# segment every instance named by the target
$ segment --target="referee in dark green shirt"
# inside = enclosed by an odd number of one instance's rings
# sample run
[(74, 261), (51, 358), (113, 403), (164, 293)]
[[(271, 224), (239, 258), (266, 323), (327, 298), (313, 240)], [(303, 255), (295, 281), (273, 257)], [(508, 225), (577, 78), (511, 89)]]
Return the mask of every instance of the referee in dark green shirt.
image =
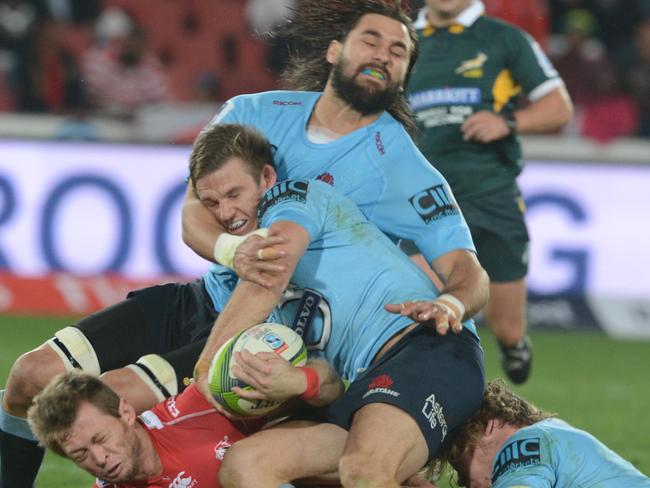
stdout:
[[(500, 345), (504, 370), (513, 383), (523, 383), (531, 370), (532, 351), (526, 332), (526, 277), (528, 261), (528, 234), (524, 219), (524, 205), (516, 180), (523, 164), (518, 134), (552, 131), (562, 127), (572, 117), (572, 106), (563, 82), (537, 43), (523, 31), (505, 22), (484, 15), (484, 6), (479, 0), (426, 0), (426, 6), (420, 11), (415, 24), (420, 42), (420, 55), (407, 87), (410, 102), (422, 128), (417, 141), (420, 149), (429, 160), (447, 179), (470, 227), (480, 261), (490, 277), (490, 300), (484, 311), (486, 320)], [(521, 94), (526, 94), (529, 102), (525, 107), (518, 107)]]

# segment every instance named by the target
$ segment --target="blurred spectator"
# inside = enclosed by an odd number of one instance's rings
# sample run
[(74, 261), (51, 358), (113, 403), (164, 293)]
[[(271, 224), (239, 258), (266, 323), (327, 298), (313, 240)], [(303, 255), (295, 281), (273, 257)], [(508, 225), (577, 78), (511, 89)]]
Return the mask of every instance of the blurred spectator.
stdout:
[(589, 11), (582, 9), (574, 9), (565, 13), (562, 22), (562, 35), (554, 36), (549, 43), (549, 53), (554, 65), (559, 72), (575, 105), (578, 109), (593, 98), (597, 90), (593, 81), (607, 65), (607, 53), (605, 47), (594, 35), (597, 29), (597, 20)]
[(637, 105), (633, 97), (622, 91), (613, 67), (606, 65), (601, 71), (597, 73), (593, 83), (595, 87), (593, 96), (577, 111), (577, 116), (580, 135), (593, 139), (601, 143), (606, 143), (618, 137), (635, 136), (639, 126), (639, 115)]
[(35, 42), (40, 29), (48, 17), (48, 11), (44, 2), (37, 0), (0, 0), (0, 70), (4, 75), (5, 83), (9, 90), (9, 96), (13, 108), (23, 111), (43, 111), (45, 107), (35, 87), (34, 73), (38, 67), (35, 63)]
[(619, 52), (617, 58), (622, 78), (626, 89), (634, 98), (640, 113), (640, 123), (638, 135), (645, 137), (650, 137), (650, 17), (646, 17), (640, 22), (635, 31), (633, 40)]
[(507, 0), (483, 0), (487, 14), (500, 18), (521, 28), (530, 34), (540, 45), (545, 46), (550, 32), (550, 21), (548, 5), (546, 0), (521, 0), (517, 1)]
[(168, 78), (157, 59), (148, 48), (144, 34), (123, 11), (115, 9), (108, 9), (98, 18), (95, 29), (96, 43), (85, 54), (82, 67), (85, 83), (92, 102), (97, 109), (107, 114), (130, 118), (134, 111), (143, 105), (171, 100)]
[(628, 39), (641, 15), (643, 3), (649, 0), (549, 0), (553, 22), (553, 32), (561, 32), (564, 16), (568, 11), (578, 8), (590, 11), (596, 19), (599, 25), (599, 29), (595, 34), (610, 50), (618, 47)]

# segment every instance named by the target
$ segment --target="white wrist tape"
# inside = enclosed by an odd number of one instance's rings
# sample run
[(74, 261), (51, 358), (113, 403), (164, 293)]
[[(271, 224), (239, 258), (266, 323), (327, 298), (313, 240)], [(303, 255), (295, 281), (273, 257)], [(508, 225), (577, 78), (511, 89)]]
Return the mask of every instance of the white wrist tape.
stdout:
[(268, 228), (261, 228), (242, 236), (238, 236), (226, 233), (222, 233), (217, 240), (214, 247), (213, 256), (218, 263), (230, 268), (234, 270), (234, 259), (235, 253), (239, 245), (252, 235), (257, 235), (263, 238), (268, 236)]
[(465, 314), (466, 309), (463, 303), (457, 298), (450, 294), (446, 293), (437, 297), (433, 302), (443, 306), (456, 317), (460, 320), (462, 320)]

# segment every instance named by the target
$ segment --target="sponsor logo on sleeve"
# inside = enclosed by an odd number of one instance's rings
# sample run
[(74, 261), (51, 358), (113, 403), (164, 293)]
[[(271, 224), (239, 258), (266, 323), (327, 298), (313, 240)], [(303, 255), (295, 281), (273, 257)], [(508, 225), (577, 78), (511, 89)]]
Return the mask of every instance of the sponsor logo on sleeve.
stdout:
[(175, 418), (179, 416), (180, 412), (176, 404), (176, 398), (177, 397), (173, 396), (167, 399), (166, 403), (166, 407), (169, 413)]
[(308, 189), (308, 181), (304, 180), (288, 180), (279, 183), (267, 191), (259, 205), (258, 216), (260, 219), (266, 212), (272, 206), (285, 201), (295, 201), (305, 203)]
[(441, 443), (446, 437), (448, 428), (442, 405), (436, 401), (435, 393), (426, 398), (426, 399), (422, 409), (422, 413), (428, 421), (431, 428), (433, 430), (440, 425), (441, 433)]
[(389, 388), (394, 384), (392, 378), (388, 375), (384, 374), (379, 376), (375, 378), (369, 383), (368, 390), (363, 396), (362, 398), (365, 398), (371, 395), (376, 394), (382, 394), (397, 397), (401, 394)]
[(506, 473), (518, 468), (541, 464), (540, 447), (540, 439), (536, 437), (534, 438), (528, 438), (514, 441), (503, 447), (497, 456), (493, 469), (492, 478), (492, 483), (495, 483), (497, 479)]
[(416, 211), (426, 224), (444, 217), (455, 215), (459, 213), (458, 208), (454, 200), (451, 199), (444, 185), (440, 184), (424, 190), (410, 197), (409, 201)]

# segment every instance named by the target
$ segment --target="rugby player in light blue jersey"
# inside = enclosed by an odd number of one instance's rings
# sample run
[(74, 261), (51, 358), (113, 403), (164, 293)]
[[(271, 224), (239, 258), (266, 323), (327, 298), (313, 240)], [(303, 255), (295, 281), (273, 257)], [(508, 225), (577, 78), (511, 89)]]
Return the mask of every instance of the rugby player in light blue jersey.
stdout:
[(575, 488), (650, 488), (650, 479), (593, 436), (545, 413), (507, 389), (501, 381), (495, 381), (488, 384), (480, 410), (465, 424), (447, 452), (445, 457), (457, 471), (459, 484), (471, 488), (513, 488)]
[[(352, 382), (341, 398), (309, 418), (315, 422), (269, 430), (227, 455), (223, 486), (274, 486), (299, 478), (325, 475), (339, 471), (344, 484), (358, 474), (360, 459), (368, 476), (402, 482), (414, 474), (433, 456), (480, 404), (484, 385), (482, 352), (472, 319), (457, 325), (447, 312), (449, 322), (458, 333), (439, 332), (419, 310), (408, 315), (388, 312), (384, 304), (398, 305), (411, 300), (430, 302), (440, 294), (428, 277), (375, 226), (365, 218), (354, 202), (323, 181), (302, 179), (276, 181), (271, 149), (266, 139), (254, 129), (236, 124), (220, 124), (208, 129), (197, 138), (190, 159), (190, 182), (200, 202), (226, 227), (237, 221), (242, 234), (257, 229), (260, 224), (282, 240), (284, 270), (275, 286), (268, 288), (244, 279), (238, 283), (213, 328), (197, 367), (199, 388), (210, 398), (205, 372), (220, 345), (239, 332), (266, 319), (279, 304), (281, 310), (272, 317), (300, 331), (312, 352), (326, 359), (343, 378)], [(237, 393), (248, 398), (266, 400), (263, 374), (277, 362), (287, 362), (274, 354), (261, 355), (241, 354), (233, 373), (258, 391)], [(302, 379), (309, 399), (314, 396), (308, 373)], [(221, 293), (220, 288), (206, 279), (208, 294)], [(309, 437), (314, 454), (309, 456), (301, 436)], [(384, 449), (390, 452), (391, 461), (376, 453)], [(283, 291), (288, 290), (289, 302), (283, 302)], [(324, 426), (315, 424), (316, 420), (330, 422)], [(339, 467), (338, 461), (344, 448), (345, 452)]]
[[(367, 218), (391, 238), (413, 240), (443, 283), (442, 294), (454, 303), (455, 319), (470, 318), (488, 302), (488, 279), (476, 257), (469, 230), (446, 182), (417, 149), (407, 131), (415, 126), (402, 92), (404, 83), (417, 56), (417, 36), (399, 2), (379, 0), (334, 0), (326, 2), (308, 0), (291, 24), (290, 36), (303, 48), (307, 46), (314, 48), (292, 61), (287, 79), (292, 88), (303, 91), (278, 91), (235, 97), (224, 105), (210, 125), (236, 123), (254, 126), (266, 136), (275, 148), (275, 158), (279, 179), (311, 178), (323, 180), (354, 201)], [(241, 277), (269, 286), (269, 276), (247, 270), (273, 271), (272, 262), (258, 263), (252, 250), (233, 255), (223, 250), (234, 248), (228, 233), (242, 237), (241, 222), (235, 220), (223, 229), (197, 198), (190, 184), (183, 207), (183, 238), (192, 249), (205, 258), (234, 266)], [(439, 327), (447, 327), (446, 314), (441, 314), (438, 300), (407, 305), (405, 313), (417, 310), (430, 316)]]

